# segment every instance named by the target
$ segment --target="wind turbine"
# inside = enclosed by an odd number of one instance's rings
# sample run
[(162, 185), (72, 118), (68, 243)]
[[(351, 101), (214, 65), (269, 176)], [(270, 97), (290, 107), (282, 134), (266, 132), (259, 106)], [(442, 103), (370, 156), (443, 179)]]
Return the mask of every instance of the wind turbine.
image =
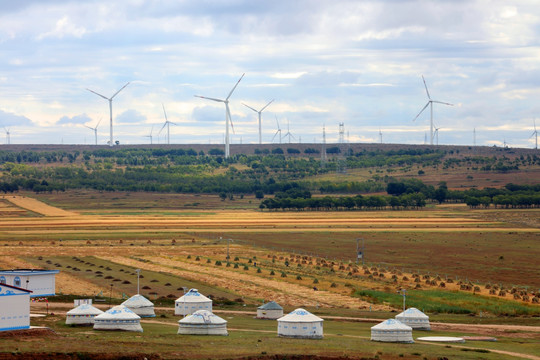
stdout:
[(167, 144), (170, 144), (170, 124), (177, 125), (177, 124), (168, 120), (167, 116), (163, 103), (162, 104), (164, 115), (166, 120), (163, 126), (160, 130), (159, 133), (167, 126)]
[(281, 131), (277, 117), (276, 115), (277, 130), (272, 139), (272, 143), (273, 142), (277, 134), (279, 133), (279, 142), (281, 145)]
[(295, 139), (297, 139), (290, 133), (289, 126), (289, 121), (287, 118), (287, 133), (283, 136), (285, 137), (289, 136), (289, 145), (291, 142), (291, 137)]
[(437, 147), (439, 145), (438, 140), (439, 130), (442, 128), (436, 128), (435, 126), (435, 130), (434, 135), (436, 138), (436, 143)]
[(4, 126), (4, 129), (6, 133), (6, 142), (8, 146), (10, 143), (10, 128), (5, 128)]
[(229, 99), (232, 94), (244, 76), (246, 74), (244, 73), (237, 82), (228, 95), (225, 99), (220, 99), (207, 97), (196, 95), (194, 96), (201, 98), (224, 103), (225, 105), (225, 133), (225, 158), (228, 158), (230, 155), (229, 123), (230, 121), (232, 129), (234, 133), (234, 128), (230, 112), (229, 103)]
[(535, 119), (533, 120), (534, 122), (534, 131), (530, 137), (535, 136), (535, 149), (538, 149), (537, 132), (535, 121)]
[(426, 93), (428, 98), (428, 102), (426, 104), (418, 114), (413, 120), (414, 121), (418, 118), (423, 111), (429, 106), (430, 106), (430, 145), (433, 145), (434, 136), (433, 115), (433, 103), (437, 103), (446, 105), (453, 106), (453, 104), (448, 103), (435, 100), (432, 100), (429, 93), (423, 74), (422, 77), (425, 87)]
[(153, 130), (153, 126), (152, 124), (151, 130), (149, 134), (150, 135), (146, 135), (143, 137), (149, 137), (150, 139), (151, 146), (153, 143), (153, 135), (152, 137)]
[(87, 88), (87, 90), (109, 101), (110, 117), (110, 137), (109, 146), (114, 146), (113, 137), (113, 123), (112, 106), (112, 102), (115, 96), (119, 93), (126, 87), (131, 83), (129, 82), (128, 82), (113, 95), (109, 98), (105, 96)]
[(380, 128), (379, 129), (380, 142), (382, 145), (383, 141), (383, 136), (381, 135), (383, 135)]
[(244, 103), (242, 104), (245, 106), (259, 114), (258, 115), (259, 133), (259, 144), (262, 144), (262, 138), (261, 119), (261, 114), (265, 109), (267, 107), (275, 100), (273, 99), (268, 103), (260, 110), (258, 111)]
[(97, 129), (102, 119), (101, 117), (100, 119), (95, 127), (96, 128), (93, 128), (89, 126), (83, 124), (83, 126), (85, 126), (87, 128), (92, 129), (90, 130), (94, 131), (95, 137), (95, 145), (97, 145)]

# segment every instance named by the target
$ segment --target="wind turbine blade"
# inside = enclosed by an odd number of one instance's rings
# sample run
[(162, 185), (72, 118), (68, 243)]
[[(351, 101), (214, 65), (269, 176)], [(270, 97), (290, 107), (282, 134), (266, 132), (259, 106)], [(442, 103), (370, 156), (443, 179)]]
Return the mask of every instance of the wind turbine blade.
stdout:
[(426, 83), (424, 78), (422, 74), (423, 83), (424, 81), (425, 88), (428, 98), (428, 99), (432, 100), (431, 99)]
[(233, 132), (235, 134), (234, 126), (232, 121), (232, 117), (231, 116), (229, 107), (227, 103), (226, 104), (226, 110), (229, 121)]
[(429, 106), (430, 102), (428, 102), (417, 115), (413, 120), (414, 121), (418, 118), (423, 111)]
[(101, 94), (98, 93), (90, 89), (86, 88), (86, 90), (87, 90), (107, 100), (111, 100), (110, 99)]
[(240, 78), (232, 89), (229, 94), (226, 98), (226, 100), (228, 100), (238, 85), (240, 81), (241, 81), (245, 74), (244, 72)]
[(173, 125), (180, 126), (178, 124), (170, 121), (168, 121), (168, 123)]
[(535, 133), (537, 129), (536, 130), (536, 126), (535, 119), (533, 119), (533, 121)]
[(278, 130), (279, 132), (280, 128), (277, 116), (276, 117), (275, 116)]
[(259, 112), (255, 109), (251, 107), (244, 103), (242, 103), (243, 105), (254, 111), (258, 113)]
[(197, 97), (210, 100), (218, 102), (225, 102), (225, 100), (213, 98), (207, 97), (196, 95), (193, 96)]
[(271, 141), (273, 142), (275, 138), (279, 132), (279, 130), (277, 130), (273, 137)]
[(432, 100), (432, 102), (446, 105), (453, 106), (453, 104), (439, 101)]
[(162, 105), (162, 106), (164, 113), (166, 121), (167, 123), (168, 121), (168, 120), (166, 112), (164, 106), (163, 102)]
[(163, 129), (164, 129), (168, 122), (165, 122), (163, 126), (158, 133), (159, 135)]
[(102, 117), (101, 117), (96, 126), (95, 129), (97, 129), (102, 119)]
[(263, 110), (267, 108), (265, 107), (267, 107), (275, 100), (273, 99), (261, 109), (260, 112), (265, 111)]
[(89, 129), (94, 130), (95, 130), (95, 129), (89, 126), (83, 124), (83, 126)]
[(129, 82), (127, 83), (114, 94), (111, 98), (111, 100), (126, 87), (131, 83)]

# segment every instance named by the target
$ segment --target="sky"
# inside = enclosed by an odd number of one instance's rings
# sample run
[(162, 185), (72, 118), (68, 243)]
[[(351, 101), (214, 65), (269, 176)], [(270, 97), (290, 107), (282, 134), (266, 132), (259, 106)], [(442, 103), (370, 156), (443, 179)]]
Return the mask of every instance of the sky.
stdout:
[(229, 100), (232, 122), (230, 144), (259, 143), (258, 114), (247, 106), (259, 110), (274, 100), (262, 113), (262, 143), (277, 143), (281, 142), (322, 143), (324, 127), (327, 143), (338, 142), (341, 122), (345, 142), (422, 144), (430, 143), (430, 106), (415, 118), (429, 101), (422, 75), (432, 100), (450, 104), (433, 103), (434, 142), (443, 145), (475, 145), (535, 148), (534, 123), (540, 127), (540, 91), (540, 7), (537, 0), (452, 0), (430, 1), (387, 0), (373, 1), (347, 0), (184, 0), (86, 0), (0, 0), (0, 144), (95, 144), (106, 145), (109, 139), (109, 101), (87, 90), (89, 89), (109, 98), (129, 82), (112, 100), (114, 139), (122, 144), (167, 144), (164, 108), (168, 119), (170, 144), (224, 144), (226, 104), (193, 96), (198, 95), (224, 100), (244, 73)]

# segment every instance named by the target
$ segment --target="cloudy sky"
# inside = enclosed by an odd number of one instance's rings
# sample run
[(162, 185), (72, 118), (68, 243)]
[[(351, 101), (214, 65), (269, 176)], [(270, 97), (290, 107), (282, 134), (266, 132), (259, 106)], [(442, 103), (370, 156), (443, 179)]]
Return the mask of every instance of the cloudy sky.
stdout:
[(432, 99), (454, 105), (433, 104), (433, 120), (440, 144), (473, 145), (475, 128), (477, 145), (508, 145), (514, 147), (534, 147), (533, 124), (537, 115), (540, 128), (540, 7), (537, 0), (471, 0), (421, 1), (393, 0), (370, 1), (350, 0), (188, 0), (106, 0), (84, 1), (56, 0), (0, 0), (0, 144), (6, 143), (5, 129), (9, 130), (11, 144), (93, 144), (96, 124), (98, 144), (106, 144), (109, 138), (109, 102), (86, 89), (111, 97), (129, 81), (129, 85), (113, 98), (114, 139), (128, 144), (151, 143), (167, 143), (163, 105), (170, 122), (170, 143), (223, 143), (225, 128), (225, 104), (194, 97), (198, 95), (225, 99), (242, 74), (246, 73), (229, 100), (235, 133), (231, 133), (231, 143), (259, 143), (257, 113), (242, 104), (260, 109), (275, 98), (262, 114), (262, 142), (271, 142), (277, 130), (276, 118), (285, 136), (288, 126), (294, 142), (322, 142), (323, 125), (329, 142), (338, 142), (340, 122), (344, 124), (345, 140), (352, 142), (380, 142), (395, 143), (423, 144), (430, 141), (430, 116), (429, 107), (413, 122), (428, 100), (422, 79), (423, 74)]

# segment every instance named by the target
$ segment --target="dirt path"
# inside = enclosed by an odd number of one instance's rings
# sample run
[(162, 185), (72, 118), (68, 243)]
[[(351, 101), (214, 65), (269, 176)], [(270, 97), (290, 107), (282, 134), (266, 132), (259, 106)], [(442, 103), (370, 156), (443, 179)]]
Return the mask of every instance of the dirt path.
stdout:
[(17, 206), (45, 216), (58, 216), (62, 217), (78, 215), (76, 213), (68, 211), (48, 205), (36, 199), (23, 196), (13, 195), (3, 197), (8, 201)]

